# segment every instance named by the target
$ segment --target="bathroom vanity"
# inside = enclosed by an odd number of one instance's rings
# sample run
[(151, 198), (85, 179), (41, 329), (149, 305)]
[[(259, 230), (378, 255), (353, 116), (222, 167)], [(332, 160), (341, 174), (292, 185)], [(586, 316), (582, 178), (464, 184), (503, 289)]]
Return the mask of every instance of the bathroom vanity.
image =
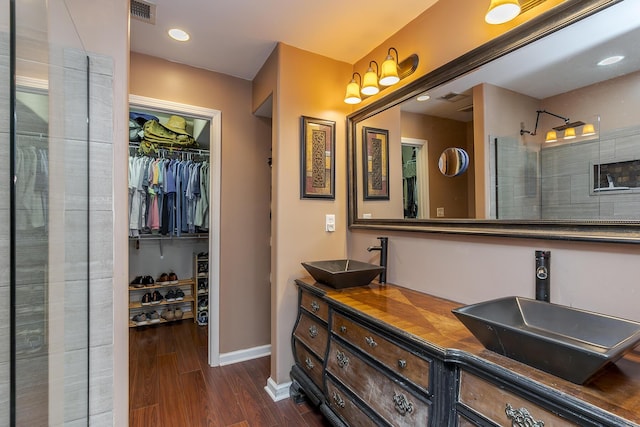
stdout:
[(294, 398), (305, 397), (322, 411), (332, 424), (338, 426), (519, 426), (640, 426), (640, 349), (629, 353), (584, 386), (575, 384), (485, 349), (450, 311), (459, 304), (394, 285), (373, 283), (367, 286), (337, 290), (315, 282), (312, 278), (296, 279), (299, 292), (299, 310), (292, 337), (292, 345), (295, 361), (291, 374), (293, 382), (291, 392)]

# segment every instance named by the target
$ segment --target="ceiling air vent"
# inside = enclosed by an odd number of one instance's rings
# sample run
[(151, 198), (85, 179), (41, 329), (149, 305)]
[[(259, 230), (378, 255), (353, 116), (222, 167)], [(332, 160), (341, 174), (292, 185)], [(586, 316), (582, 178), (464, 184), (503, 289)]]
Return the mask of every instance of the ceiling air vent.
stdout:
[(130, 13), (131, 17), (150, 24), (155, 24), (156, 10), (156, 5), (142, 0), (131, 0), (130, 5)]
[(456, 92), (451, 92), (447, 94), (446, 94), (439, 98), (439, 99), (450, 102), (454, 103), (468, 98), (469, 96), (470, 95), (455, 93)]

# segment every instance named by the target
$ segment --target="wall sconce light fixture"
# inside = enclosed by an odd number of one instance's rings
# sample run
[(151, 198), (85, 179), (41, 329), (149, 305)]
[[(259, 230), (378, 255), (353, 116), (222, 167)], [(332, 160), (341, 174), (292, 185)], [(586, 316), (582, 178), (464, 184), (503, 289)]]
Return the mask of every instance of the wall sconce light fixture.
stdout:
[[(389, 51), (379, 70), (377, 61), (370, 61), (368, 69), (363, 78), (356, 72), (353, 73), (352, 79), (348, 85), (344, 102), (350, 104), (356, 104), (362, 101), (360, 94), (367, 96), (376, 95), (380, 90), (380, 86), (388, 87), (398, 82), (404, 78), (412, 74), (417, 68), (419, 60), (417, 54), (412, 54), (401, 62), (398, 62), (398, 53), (396, 49), (392, 47), (387, 50)], [(356, 73), (361, 79), (361, 84), (358, 84), (355, 80)], [(395, 52), (395, 58), (391, 55), (391, 51)], [(372, 65), (377, 66), (374, 72)], [(378, 77), (378, 70), (380, 74)]]
[(356, 75), (361, 81), (361, 75), (357, 72), (353, 72), (352, 78), (350, 82), (347, 86), (344, 102), (348, 104), (359, 104), (362, 100), (360, 96), (360, 83), (356, 82)]
[(546, 133), (545, 143), (557, 142), (558, 138), (557, 132), (563, 131), (563, 139), (576, 139), (576, 128), (583, 126), (581, 136), (591, 136), (596, 134), (595, 128), (593, 124), (579, 121), (570, 122), (569, 118), (544, 110), (537, 110), (536, 113), (537, 113), (534, 131), (529, 131), (523, 128), (520, 129), (520, 136), (527, 134), (532, 136), (536, 136), (540, 115), (543, 114), (547, 114), (562, 119), (565, 124), (554, 127)]
[[(365, 74), (363, 79), (361, 93), (365, 95), (373, 95), (377, 94), (380, 90), (378, 84), (378, 65), (376, 61), (370, 61), (368, 70)], [(373, 70), (372, 65), (374, 63), (376, 67), (376, 71)]]
[(501, 24), (510, 21), (520, 14), (521, 8), (518, 0), (491, 0), (489, 8), (485, 16), (485, 21), (490, 24)]

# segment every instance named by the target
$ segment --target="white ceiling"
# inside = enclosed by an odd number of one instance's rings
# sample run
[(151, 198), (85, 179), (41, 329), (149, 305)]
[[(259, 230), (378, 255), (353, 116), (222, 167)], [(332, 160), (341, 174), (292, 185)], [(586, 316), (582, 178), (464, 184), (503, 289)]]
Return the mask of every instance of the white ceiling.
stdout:
[[(200, 0), (150, 0), (156, 7), (156, 23), (152, 25), (135, 19), (131, 19), (131, 51), (142, 53), (245, 79), (252, 80), (279, 41), (298, 48), (352, 64), (360, 59), (435, 3), (438, 0), (401, 0), (401, 6), (394, 1), (372, 0), (329, 0), (319, 1), (283, 0), (230, 0), (222, 1)], [(178, 27), (190, 33), (192, 39), (183, 43), (174, 41), (167, 36), (167, 29)]]

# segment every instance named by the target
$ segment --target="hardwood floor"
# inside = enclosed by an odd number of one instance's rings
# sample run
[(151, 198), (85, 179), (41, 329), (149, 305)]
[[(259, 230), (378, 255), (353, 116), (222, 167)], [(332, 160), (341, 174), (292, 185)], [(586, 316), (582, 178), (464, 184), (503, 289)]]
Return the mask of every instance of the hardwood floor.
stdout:
[(330, 425), (319, 412), (305, 403), (295, 404), (290, 398), (274, 403), (264, 389), (267, 379), (270, 375), (270, 357), (265, 357), (222, 367), (210, 368), (207, 363), (207, 327), (199, 327), (189, 319), (181, 322), (130, 329), (129, 390), (130, 405), (129, 422), (130, 427), (192, 427), (203, 426), (238, 427), (297, 426), (324, 427)]

